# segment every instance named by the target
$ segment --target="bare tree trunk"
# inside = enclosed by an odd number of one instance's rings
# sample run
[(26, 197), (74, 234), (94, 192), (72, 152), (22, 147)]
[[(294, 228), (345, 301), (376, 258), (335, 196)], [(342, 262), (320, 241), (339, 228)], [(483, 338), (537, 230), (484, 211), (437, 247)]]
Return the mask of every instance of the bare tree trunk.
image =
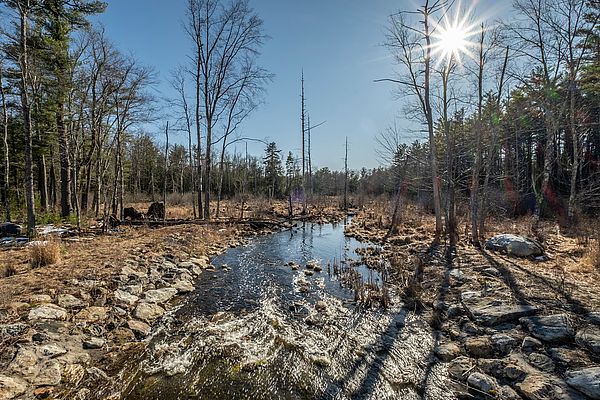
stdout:
[(349, 210), (348, 209), (348, 162), (347, 164), (348, 158), (348, 139), (346, 136), (345, 145), (345, 153), (344, 166), (345, 170), (344, 189), (344, 193), (343, 206), (345, 211)]
[(454, 161), (454, 142), (451, 136), (450, 122), (448, 118), (448, 86), (450, 73), (454, 62), (451, 56), (443, 73), (443, 105), (443, 111), (442, 120), (446, 143), (447, 171), (448, 176), (446, 214), (446, 233), (449, 239), (449, 243), (451, 247), (456, 245), (457, 241), (457, 230), (455, 202)]
[(167, 121), (165, 131), (166, 142), (165, 149), (165, 161), (164, 174), (163, 195), (164, 213), (163, 218), (163, 222), (166, 222), (167, 202), (167, 183), (168, 165), (168, 161), (169, 139), (169, 121)]
[(57, 107), (56, 122), (58, 133), (60, 167), (61, 207), (61, 216), (66, 219), (70, 214), (72, 206), (71, 203), (71, 192), (70, 188), (71, 182), (71, 169), (69, 157), (69, 143), (66, 132), (66, 127), (64, 121), (64, 106), (61, 101)]
[(428, 133), (430, 157), (430, 166), (432, 178), (433, 195), (433, 199), (436, 223), (435, 228), (435, 233), (434, 242), (439, 243), (442, 231), (442, 220), (440, 186), (437, 161), (437, 147), (434, 135), (434, 126), (432, 110), (430, 100), (431, 51), (431, 37), (429, 29), (429, 8), (426, 6), (423, 12), (424, 34), (426, 42), (426, 49), (424, 79), (424, 100), (428, 129)]
[[(29, 62), (27, 35), (28, 37), (28, 28), (27, 23), (28, 15), (28, 10), (24, 9), (23, 5), (19, 4), (20, 12), (20, 47), (21, 53), (19, 58), (20, 70), (20, 88), (21, 106), (23, 115), (24, 127), (25, 159), (25, 193), (27, 208), (27, 232), (29, 237), (35, 236), (35, 214), (34, 191), (34, 185), (32, 159), (32, 128), (31, 113), (28, 90)], [(26, 6), (29, 7), (29, 1)]]
[(301, 126), (302, 132), (301, 136), (302, 142), (302, 177), (303, 199), (303, 214), (307, 213), (306, 212), (307, 201), (306, 197), (306, 180), (305, 149), (305, 105), (304, 82), (304, 76), (302, 70), (301, 85)]
[(478, 80), (478, 97), (477, 122), (474, 124), (476, 140), (475, 159), (472, 175), (471, 192), (470, 204), (471, 212), (471, 239), (472, 243), (479, 247), (480, 240), (478, 227), (479, 225), (479, 183), (481, 171), (482, 154), (483, 150), (482, 141), (483, 129), (482, 119), (483, 97), (483, 82), (484, 60), (484, 48), (485, 31), (482, 23), (479, 47)]
[(570, 99), (570, 108), (569, 112), (570, 116), (570, 127), (572, 139), (573, 155), (572, 153), (573, 160), (571, 168), (570, 185), (570, 193), (568, 207), (568, 216), (570, 220), (573, 220), (577, 204), (577, 180), (579, 165), (579, 136), (577, 130), (575, 118), (575, 78), (573, 68), (571, 68), (570, 75), (569, 89)]
[(2, 105), (3, 136), (2, 138), (4, 154), (3, 155), (2, 192), (2, 198), (5, 214), (6, 221), (11, 221), (10, 199), (9, 190), (9, 173), (10, 167), (9, 158), (8, 135), (8, 114), (6, 100), (6, 96), (3, 84), (3, 70), (2, 62), (0, 62), (0, 98)]

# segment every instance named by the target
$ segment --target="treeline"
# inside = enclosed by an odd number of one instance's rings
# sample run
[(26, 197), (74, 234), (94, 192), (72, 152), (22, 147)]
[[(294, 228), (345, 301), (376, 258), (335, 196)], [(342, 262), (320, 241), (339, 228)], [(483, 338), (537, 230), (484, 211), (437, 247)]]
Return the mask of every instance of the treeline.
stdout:
[(457, 209), (462, 208), (470, 214), (471, 239), (477, 244), (485, 234), (485, 220), (492, 210), (503, 215), (532, 213), (537, 221), (544, 217), (559, 218), (562, 223), (575, 223), (577, 217), (587, 213), (596, 213), (600, 205), (600, 32), (600, 5), (596, 1), (576, 0), (516, 0), (506, 23), (483, 21), (473, 14), (477, 11), (447, 8), (455, 2), (429, 1), (417, 10), (397, 13), (390, 17), (387, 45), (398, 66), (397, 75), (383, 80), (395, 84), (401, 97), (407, 99), (405, 113), (423, 126), (428, 138), (426, 142), (407, 145), (404, 139), (408, 132), (394, 125), (378, 136), (379, 148), (396, 172), (396, 193), (418, 196), (428, 203), (436, 213), (436, 237), (447, 234), (452, 244), (457, 238)]

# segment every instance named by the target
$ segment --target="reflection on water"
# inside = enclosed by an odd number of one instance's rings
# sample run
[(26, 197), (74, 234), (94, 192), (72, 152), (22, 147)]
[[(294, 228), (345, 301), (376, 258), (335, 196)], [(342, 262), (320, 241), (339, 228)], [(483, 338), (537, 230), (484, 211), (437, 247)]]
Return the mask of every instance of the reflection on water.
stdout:
[[(292, 230), (258, 238), (247, 246), (230, 250), (212, 261), (217, 268), (214, 272), (206, 271), (199, 280), (192, 300), (182, 307), (152, 340), (142, 360), (136, 360), (123, 372), (128, 386), (121, 390), (122, 398), (129, 399), (387, 399), (454, 398), (444, 389), (446, 382), (442, 368), (432, 362), (433, 337), (426, 324), (405, 311), (397, 302), (387, 309), (355, 307), (353, 290), (345, 286), (334, 271), (334, 265), (357, 265), (354, 251), (361, 243), (343, 236), (344, 226), (305, 224)], [(366, 281), (381, 285), (382, 275), (361, 265), (351, 266)], [(307, 276), (305, 265), (312, 260), (319, 260), (323, 270)], [(292, 260), (301, 266), (296, 271), (287, 264)]]

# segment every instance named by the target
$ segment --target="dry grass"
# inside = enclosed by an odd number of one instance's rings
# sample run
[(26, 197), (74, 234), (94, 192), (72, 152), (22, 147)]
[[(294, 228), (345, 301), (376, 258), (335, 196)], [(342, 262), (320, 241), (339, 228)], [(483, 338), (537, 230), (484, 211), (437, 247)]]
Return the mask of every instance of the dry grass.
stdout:
[(39, 268), (55, 264), (60, 261), (60, 245), (56, 239), (50, 239), (43, 242), (32, 242), (29, 248), (30, 264), (32, 268)]
[(17, 273), (16, 268), (12, 265), (5, 265), (0, 267), (0, 277), (6, 278), (14, 275)]

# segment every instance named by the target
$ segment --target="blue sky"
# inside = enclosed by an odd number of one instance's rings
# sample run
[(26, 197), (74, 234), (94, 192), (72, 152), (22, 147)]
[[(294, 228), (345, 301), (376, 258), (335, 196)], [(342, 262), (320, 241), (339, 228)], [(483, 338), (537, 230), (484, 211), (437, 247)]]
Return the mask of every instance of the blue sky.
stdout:
[[(243, 125), (242, 135), (276, 142), (285, 155), (289, 150), (300, 155), (300, 74), (304, 69), (307, 106), (313, 124), (326, 120), (326, 124), (316, 129), (312, 135), (313, 166), (339, 169), (343, 167), (344, 145), (345, 136), (349, 137), (349, 166), (354, 169), (375, 167), (381, 163), (376, 154), (375, 135), (392, 123), (395, 116), (402, 116), (403, 102), (393, 97), (391, 84), (373, 83), (374, 79), (392, 76), (394, 65), (387, 51), (383, 46), (388, 16), (400, 9), (415, 9), (412, 0), (302, 0), (250, 0), (251, 5), (264, 21), (264, 31), (272, 38), (263, 46), (261, 65), (276, 75), (274, 81), (268, 86), (264, 104)], [(124, 52), (133, 54), (140, 62), (155, 69), (160, 81), (156, 89), (164, 96), (174, 96), (168, 84), (169, 74), (191, 54), (191, 46), (182, 28), (182, 23), (185, 17), (185, 0), (108, 0), (108, 10), (96, 19), (105, 26), (108, 37)], [(261, 154), (263, 145), (249, 144), (249, 152)], [(157, 126), (150, 129), (157, 133), (162, 129)], [(484, 0), (478, 7), (494, 1)], [(180, 136), (179, 141), (184, 143), (184, 137)]]

